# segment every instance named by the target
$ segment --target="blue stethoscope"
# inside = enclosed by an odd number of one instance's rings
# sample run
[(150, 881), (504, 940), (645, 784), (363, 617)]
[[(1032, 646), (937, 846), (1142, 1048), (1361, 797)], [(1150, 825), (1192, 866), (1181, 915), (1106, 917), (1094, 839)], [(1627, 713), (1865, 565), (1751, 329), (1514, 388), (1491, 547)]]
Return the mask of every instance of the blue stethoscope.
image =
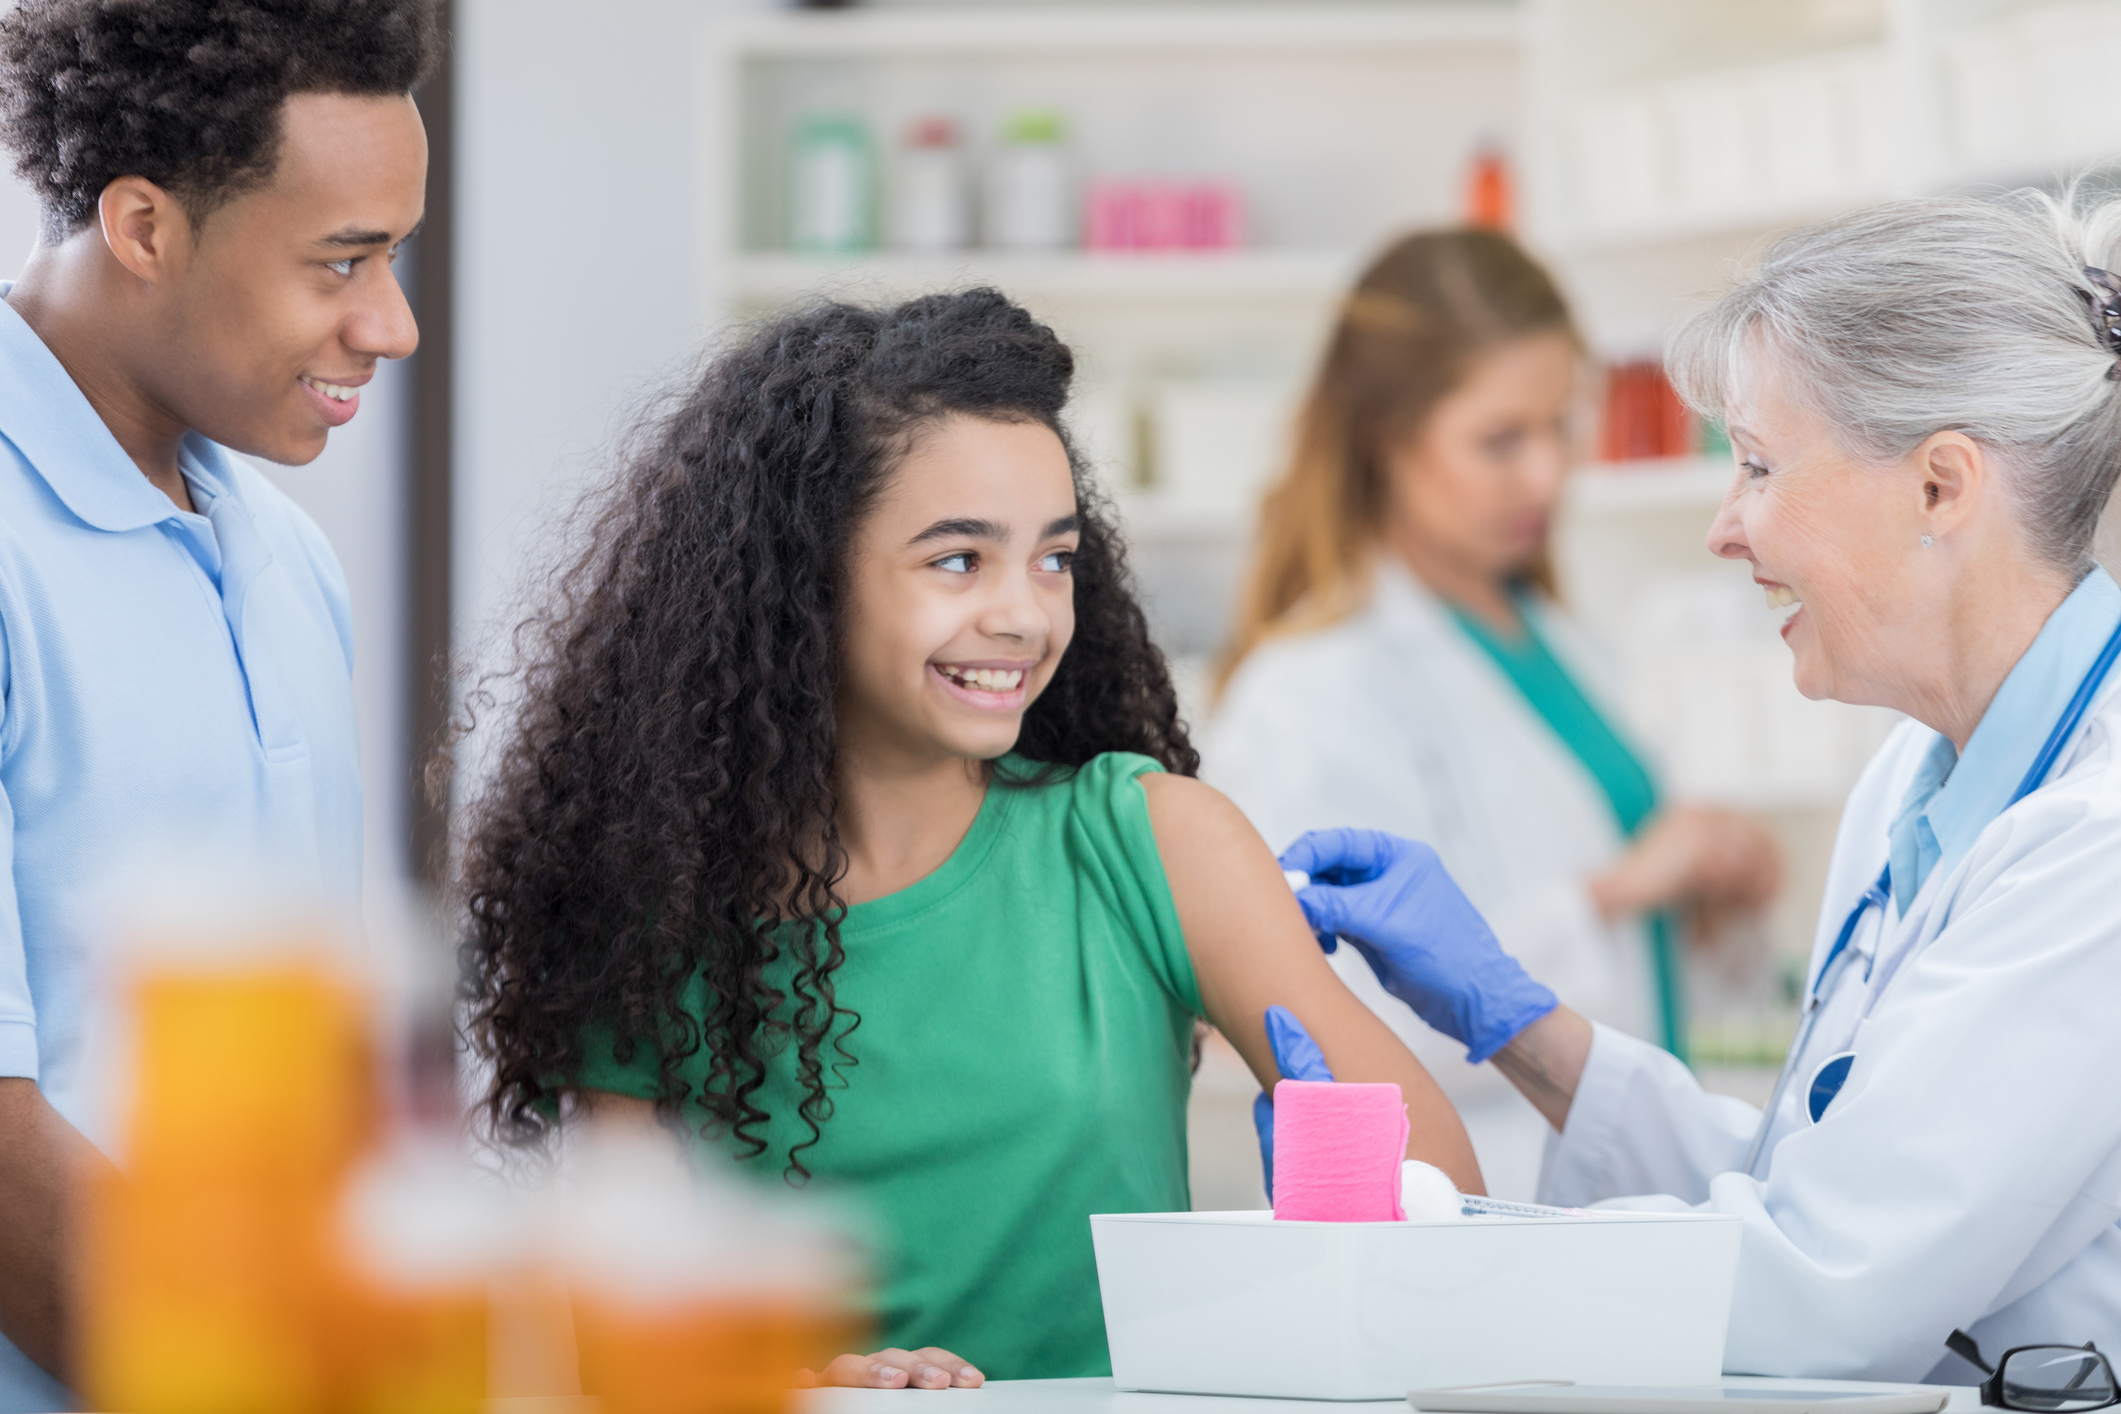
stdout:
[[(1804, 1054), (1830, 988), (1839, 985), (1854, 956), (1848, 949), (1865, 914), (1874, 906), (1883, 910), (1891, 895), (1890, 863), (1850, 911), (1808, 992), (1803, 1019), (1746, 1157), (1744, 1172), (1754, 1176), (1797, 1067)], [(2107, 673), (2121, 653), (2121, 626), (2117, 626), (2095, 659), (2004, 809), (2016, 804), (2042, 785), (2068, 740), (2075, 734)], [(1842, 1050), (1824, 1060), (1814, 1070), (1805, 1095), (1805, 1113), (1816, 1124), (1842, 1088), (1856, 1059), (1853, 1050)], [(1891, 977), (1901, 959), (1897, 954), (1880, 985)], [(1865, 961), (1864, 978), (1870, 980), (1874, 958)]]

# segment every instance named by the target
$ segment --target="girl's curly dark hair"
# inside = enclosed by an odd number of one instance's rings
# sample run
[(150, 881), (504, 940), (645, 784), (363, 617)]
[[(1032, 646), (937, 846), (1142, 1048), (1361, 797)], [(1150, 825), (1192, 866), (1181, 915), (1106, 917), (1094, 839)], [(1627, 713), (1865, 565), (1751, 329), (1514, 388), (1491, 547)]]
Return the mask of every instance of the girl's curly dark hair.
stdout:
[[(622, 1064), (647, 1045), (660, 1059), (664, 1114), (701, 1106), (706, 1133), (732, 1133), (750, 1157), (762, 1152), (764, 1057), (793, 1042), (811, 1145), (831, 1112), (826, 1070), (854, 1059), (843, 1047), (857, 1016), (834, 999), (845, 854), (837, 831), (834, 768), (843, 561), (856, 525), (920, 427), (954, 414), (1043, 424), (1059, 435), (1074, 358), (1055, 334), (997, 291), (932, 295), (882, 310), (831, 303), (772, 321), (708, 365), (667, 414), (644, 423), (547, 610), (519, 627), (510, 733), (465, 814), (461, 867), (468, 930), (460, 949), (473, 1043), (494, 1067), (486, 1114), (500, 1139), (530, 1145), (548, 1135), (558, 1096), (585, 1062), (585, 1029), (608, 1028)], [(1198, 769), (1163, 657), (1151, 641), (1108, 510), (1071, 447), (1082, 534), (1074, 561), (1075, 637), (1048, 687), (1026, 714), (1017, 751), (1064, 770), (1111, 750), (1142, 752), (1182, 775)], [(679, 1065), (705, 1049), (706, 1083), (690, 1088)], [(765, 979), (785, 949), (791, 953), (787, 995)], [(694, 977), (705, 981), (705, 1015), (683, 1005)]]

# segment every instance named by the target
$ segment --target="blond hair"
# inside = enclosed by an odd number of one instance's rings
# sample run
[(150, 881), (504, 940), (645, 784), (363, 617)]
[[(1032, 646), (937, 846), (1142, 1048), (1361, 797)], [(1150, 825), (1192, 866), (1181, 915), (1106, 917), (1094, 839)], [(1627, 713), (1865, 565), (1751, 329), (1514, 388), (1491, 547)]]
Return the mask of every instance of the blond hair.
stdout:
[[(1237, 624), (1217, 670), (1218, 694), (1247, 655), (1270, 638), (1322, 629), (1356, 611), (1366, 599), (1384, 516), (1386, 449), (1417, 433), (1438, 402), (1455, 389), (1482, 355), (1514, 339), (1554, 331), (1576, 338), (1565, 302), (1548, 274), (1507, 237), (1487, 230), (1444, 230), (1411, 234), (1392, 245), (1370, 265), (1343, 303), (1317, 375), (1298, 414), (1290, 463), (1264, 496), (1257, 544), (1240, 601)], [(1552, 589), (1544, 550), (1527, 571), (1533, 580)]]

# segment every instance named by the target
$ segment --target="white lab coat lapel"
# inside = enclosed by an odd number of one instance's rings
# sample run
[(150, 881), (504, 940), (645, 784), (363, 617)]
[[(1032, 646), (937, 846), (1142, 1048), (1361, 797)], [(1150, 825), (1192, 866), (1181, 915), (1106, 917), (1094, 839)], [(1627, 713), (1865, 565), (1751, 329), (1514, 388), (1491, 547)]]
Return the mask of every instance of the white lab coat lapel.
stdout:
[[(1492, 875), (1492, 894), (1507, 899), (1528, 872), (1544, 875), (1564, 859), (1590, 873), (1620, 853), (1625, 845), (1601, 788), (1585, 767), (1488, 655), (1460, 629), (1434, 595), (1402, 570), (1390, 565), (1379, 571), (1374, 614), (1383, 661), (1413, 690), (1422, 690), (1428, 721), (1407, 737), (1430, 761), (1428, 770), (1448, 784), (1440, 793), (1461, 816), (1465, 830), (1491, 844), (1477, 861), (1451, 861), (1454, 872)], [(1497, 790), (1497, 782), (1517, 783), (1519, 790)]]
[[(1242, 668), (1203, 740), (1204, 776), (1243, 807), (1272, 848), (1281, 849), (1306, 830), (1340, 825), (1384, 829), (1430, 842), (1507, 949), (1579, 1011), (1633, 1034), (1645, 1034), (1654, 1013), (1646, 949), (1640, 925), (1607, 926), (1592, 912), (1583, 882), (1610, 865), (1626, 847), (1608, 802), (1594, 778), (1489, 657), (1451, 619), (1443, 605), (1408, 573), (1389, 561), (1379, 565), (1370, 605), (1346, 621), (1317, 633), (1268, 642)], [(1540, 628), (1573, 673), (1584, 655), (1555, 614), (1541, 613)]]

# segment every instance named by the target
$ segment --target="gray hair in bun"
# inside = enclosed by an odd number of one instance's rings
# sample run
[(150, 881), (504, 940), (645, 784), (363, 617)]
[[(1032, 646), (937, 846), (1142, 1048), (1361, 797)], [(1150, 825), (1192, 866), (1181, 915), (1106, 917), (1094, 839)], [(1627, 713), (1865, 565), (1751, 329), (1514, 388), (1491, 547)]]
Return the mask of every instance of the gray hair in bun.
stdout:
[(1678, 329), (1666, 360), (1675, 388), (1698, 413), (1719, 419), (1740, 403), (1757, 361), (1771, 360), (1791, 393), (1824, 418), (1850, 456), (1882, 465), (1901, 460), (1938, 430), (1958, 430), (1997, 455), (2033, 549), (2056, 567), (2080, 575), (2092, 566), (2092, 541), (2121, 467), (2121, 385), (2113, 378), (2118, 356), (2100, 309), (2112, 296), (2098, 276), (2121, 265), (2121, 199), (2074, 186), (2060, 196), (2024, 189), (1995, 201), (1958, 197), (1897, 201), (1860, 210), (1778, 239), (1752, 274)]

